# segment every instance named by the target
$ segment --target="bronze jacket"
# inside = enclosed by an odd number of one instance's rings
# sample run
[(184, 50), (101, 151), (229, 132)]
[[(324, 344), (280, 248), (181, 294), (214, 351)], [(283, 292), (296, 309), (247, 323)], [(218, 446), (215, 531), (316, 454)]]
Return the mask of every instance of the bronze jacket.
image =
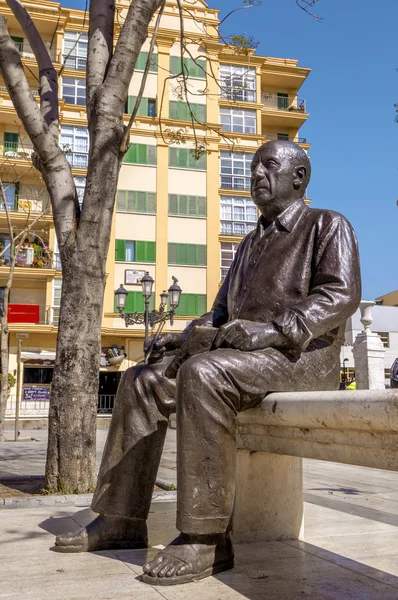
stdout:
[(307, 207), (301, 199), (293, 203), (264, 230), (261, 216), (256, 230), (247, 235), (241, 243), (229, 272), (220, 289), (210, 313), (203, 317), (217, 327), (228, 321), (236, 319), (244, 319), (266, 323), (271, 322), (285, 336), (287, 348), (299, 352), (333, 344), (340, 346), (343, 340), (346, 319), (354, 313), (359, 304), (361, 296), (360, 270), (356, 236), (349, 222), (339, 213)]

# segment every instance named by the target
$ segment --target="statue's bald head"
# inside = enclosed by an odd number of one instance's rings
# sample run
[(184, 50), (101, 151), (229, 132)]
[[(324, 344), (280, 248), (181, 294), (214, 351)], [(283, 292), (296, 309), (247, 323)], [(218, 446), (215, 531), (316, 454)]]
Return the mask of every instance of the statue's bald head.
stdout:
[(263, 213), (268, 211), (273, 214), (280, 212), (291, 203), (304, 196), (306, 188), (310, 179), (311, 169), (310, 163), (306, 153), (299, 145), (283, 140), (264, 143), (256, 152), (252, 162), (252, 183), (251, 188), (253, 200)]

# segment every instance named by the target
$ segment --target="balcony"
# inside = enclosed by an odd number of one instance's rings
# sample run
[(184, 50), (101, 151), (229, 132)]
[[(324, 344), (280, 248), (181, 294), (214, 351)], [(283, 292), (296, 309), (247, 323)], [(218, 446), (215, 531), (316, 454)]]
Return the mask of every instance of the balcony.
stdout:
[(221, 220), (221, 235), (232, 236), (239, 236), (241, 237), (246, 235), (255, 229), (258, 221), (253, 222), (235, 221), (225, 221)]
[[(39, 214), (46, 211), (50, 214), (51, 210), (50, 202), (49, 198), (41, 199), (34, 199), (22, 198), (18, 196), (8, 199), (6, 193), (7, 205), (9, 212), (14, 212), (21, 213), (25, 215), (32, 214)], [(0, 213), (5, 212), (4, 202), (0, 202)]]
[(250, 176), (226, 175), (221, 174), (220, 187), (224, 189), (248, 190), (250, 190), (250, 183), (251, 179)]
[(282, 140), (284, 140), (293, 142), (297, 144), (308, 144), (307, 139), (303, 137), (294, 136), (290, 136), (281, 134), (269, 133), (264, 133), (265, 141)]
[[(0, 86), (0, 94), (5, 94), (9, 95), (9, 92), (7, 87), (5, 86)], [(31, 88), (31, 91), (35, 97), (39, 97), (40, 96), (39, 91), (39, 89), (33, 88)]]
[[(36, 271), (46, 269), (57, 270), (61, 270), (61, 264), (58, 253), (53, 254), (50, 250), (48, 255), (47, 252), (39, 247), (38, 243), (34, 243), (31, 247), (22, 247), (16, 260), (16, 262), (14, 274), (17, 274), (19, 269), (31, 269)], [(0, 257), (0, 267), (8, 267), (10, 262), (9, 251)], [(0, 239), (0, 251), (6, 246), (8, 245), (8, 239)]]
[(36, 304), (14, 304), (10, 303), (8, 307), (8, 322), (11, 324), (36, 324), (57, 325), (59, 317), (59, 309), (60, 308)]
[(261, 97), (262, 103), (264, 107), (268, 110), (283, 111), (306, 113), (306, 101), (295, 96), (285, 95), (280, 95), (272, 93), (262, 92)]
[(64, 67), (65, 69), (76, 70), (81, 70), (85, 71), (86, 70), (87, 62), (87, 58), (85, 57), (76, 56), (65, 54), (63, 56), (63, 61)]
[[(14, 40), (19, 52), (21, 58), (36, 61), (34, 53), (31, 47), (28, 43), (24, 42), (19, 42)], [(56, 48), (51, 46), (51, 42), (44, 42), (47, 49), (50, 57), (52, 61), (56, 61)]]
[(32, 155), (34, 151), (31, 144), (26, 144), (20, 141), (15, 142), (0, 140), (0, 158), (15, 160), (26, 161), (30, 161)]

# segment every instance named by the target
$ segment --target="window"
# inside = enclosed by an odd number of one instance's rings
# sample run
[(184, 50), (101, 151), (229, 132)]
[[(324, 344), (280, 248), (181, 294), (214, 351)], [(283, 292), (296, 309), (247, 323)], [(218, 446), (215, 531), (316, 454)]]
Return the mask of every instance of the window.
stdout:
[(253, 68), (240, 67), (233, 65), (220, 64), (220, 75), (221, 97), (234, 100), (247, 101), (256, 102), (256, 70)]
[[(141, 291), (128, 291), (128, 294), (126, 298), (125, 311), (123, 312), (127, 313), (138, 312), (143, 313), (145, 309), (144, 298)], [(154, 311), (156, 295), (154, 291), (149, 301), (149, 309)], [(114, 313), (118, 312), (116, 304), (116, 299), (115, 297), (114, 309)]]
[(11, 256), (11, 252), (10, 251), (11, 249), (9, 245), (11, 240), (10, 239), (9, 235), (6, 235), (0, 234), (0, 248), (1, 252), (4, 248), (8, 248), (7, 249), (2, 255), (0, 258), (4, 260), (6, 265), (7, 264), (8, 264), (10, 260)]
[(23, 41), (24, 41), (22, 37), (12, 36), (10, 36), (13, 41), (14, 41), (18, 48), (19, 53), (22, 53), (24, 48), (23, 49), (24, 44)]
[[(7, 208), (11, 211), (18, 210), (19, 188), (19, 183), (12, 183), (3, 181), (2, 184), (4, 194), (6, 201)], [(4, 204), (2, 200), (0, 203), (0, 210), (4, 211)]]
[(289, 141), (289, 134), (287, 133), (277, 133), (277, 140), (280, 140)]
[(86, 106), (86, 80), (77, 78), (63, 77), (62, 80), (62, 97), (66, 103), (79, 105)]
[(221, 281), (224, 280), (235, 257), (239, 244), (237, 243), (229, 243), (221, 242)]
[(116, 240), (116, 253), (115, 260), (121, 262), (137, 262), (141, 263), (148, 262), (154, 263), (156, 260), (156, 243), (151, 241), (138, 241)]
[(247, 133), (256, 134), (256, 111), (252, 110), (244, 110), (225, 107), (220, 107), (220, 121), (222, 125), (222, 130), (227, 131), (231, 131), (241, 133)]
[(176, 314), (182, 316), (200, 316), (207, 312), (206, 299), (206, 294), (186, 294), (182, 293), (180, 297), (180, 303), (176, 311)]
[(207, 262), (207, 249), (206, 245), (185, 244), (173, 243), (168, 243), (168, 264), (185, 265), (206, 266)]
[(88, 164), (89, 136), (88, 129), (84, 127), (71, 126), (67, 126), (61, 125), (60, 146), (64, 152), (69, 163), (72, 167), (79, 168), (87, 168)]
[(73, 177), (77, 193), (78, 200), (80, 208), (82, 208), (85, 190), (86, 182), (86, 177), (83, 177), (75, 176)]
[(374, 332), (380, 337), (384, 347), (387, 348), (391, 347), (390, 346), (389, 337), (389, 333), (387, 332)]
[(169, 166), (179, 168), (193, 169), (206, 170), (207, 158), (206, 154), (202, 154), (197, 160), (194, 155), (194, 154), (190, 149), (184, 148), (177, 148), (169, 147)]
[(196, 120), (202, 123), (205, 123), (207, 118), (206, 115), (206, 104), (201, 104), (191, 103), (188, 107), (188, 103), (184, 102), (170, 101), (169, 104), (169, 117), (172, 119), (187, 121), (191, 121), (191, 113), (189, 109), (189, 106)]
[[(206, 79), (206, 60), (198, 58), (194, 60), (188, 57), (184, 57), (184, 71), (186, 76), (194, 78)], [(173, 75), (176, 75), (182, 72), (181, 56), (170, 56), (170, 70)]]
[(86, 69), (87, 61), (88, 34), (71, 31), (65, 31), (63, 42), (63, 52), (64, 64), (66, 68), (84, 70)]
[(4, 154), (6, 155), (7, 152), (14, 152), (14, 153), (18, 152), (18, 147), (19, 137), (18, 133), (16, 133), (4, 132)]
[(206, 217), (206, 198), (198, 196), (189, 196), (185, 195), (169, 194), (169, 215), (185, 216)]
[(289, 107), (289, 98), (287, 93), (282, 93), (278, 92), (277, 95), (277, 106), (278, 110), (287, 110)]
[(116, 205), (117, 211), (147, 213), (156, 213), (156, 194), (151, 192), (147, 192), (127, 190), (118, 190), (117, 195), (117, 203)]
[(221, 196), (220, 198), (221, 216), (221, 233), (225, 235), (245, 235), (251, 231), (256, 227), (258, 216), (258, 211), (251, 198), (227, 196)]
[(132, 143), (123, 158), (123, 162), (133, 164), (139, 164), (156, 165), (156, 146), (150, 145)]
[[(148, 52), (140, 52), (135, 66), (135, 71), (143, 71), (145, 70), (148, 57)], [(157, 54), (152, 54), (151, 63), (150, 62), (149, 72), (157, 72), (158, 70), (158, 58)]]
[[(156, 99), (142, 98), (137, 112), (137, 116), (141, 116), (156, 117), (157, 112), (156, 105)], [(126, 114), (131, 114), (134, 108), (137, 96), (128, 96), (128, 98), (125, 110)]]
[(53, 377), (53, 367), (36, 367), (24, 366), (23, 373), (23, 384), (51, 384)]
[(4, 311), (5, 290), (7, 288), (3, 287), (0, 287), (0, 316), (2, 316)]
[(54, 278), (52, 286), (52, 297), (51, 316), (50, 320), (54, 325), (58, 325), (59, 321), (59, 315), (61, 299), (62, 283), (62, 278)]
[(238, 153), (236, 152), (220, 151), (221, 161), (221, 188), (246, 189), (250, 189), (251, 164), (254, 154), (250, 153)]
[(55, 235), (54, 244), (53, 263), (54, 269), (62, 271), (62, 266), (57, 238)]

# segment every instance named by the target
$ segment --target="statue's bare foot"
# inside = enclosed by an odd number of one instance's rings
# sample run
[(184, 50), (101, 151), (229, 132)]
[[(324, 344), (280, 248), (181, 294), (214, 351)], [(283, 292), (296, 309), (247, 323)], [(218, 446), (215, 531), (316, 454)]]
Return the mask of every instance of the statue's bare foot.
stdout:
[(216, 573), (233, 568), (234, 562), (234, 554), (231, 540), (228, 534), (194, 536), (181, 533), (176, 539), (157, 555), (155, 559), (143, 566), (142, 580), (152, 585), (173, 585), (185, 583), (201, 579)]
[(67, 533), (57, 536), (53, 550), (57, 552), (66, 552), (64, 553), (97, 551), (115, 549), (134, 549), (147, 547), (147, 532), (146, 521), (139, 519), (128, 519), (119, 517), (104, 515), (100, 515), (86, 526), (74, 532)]

